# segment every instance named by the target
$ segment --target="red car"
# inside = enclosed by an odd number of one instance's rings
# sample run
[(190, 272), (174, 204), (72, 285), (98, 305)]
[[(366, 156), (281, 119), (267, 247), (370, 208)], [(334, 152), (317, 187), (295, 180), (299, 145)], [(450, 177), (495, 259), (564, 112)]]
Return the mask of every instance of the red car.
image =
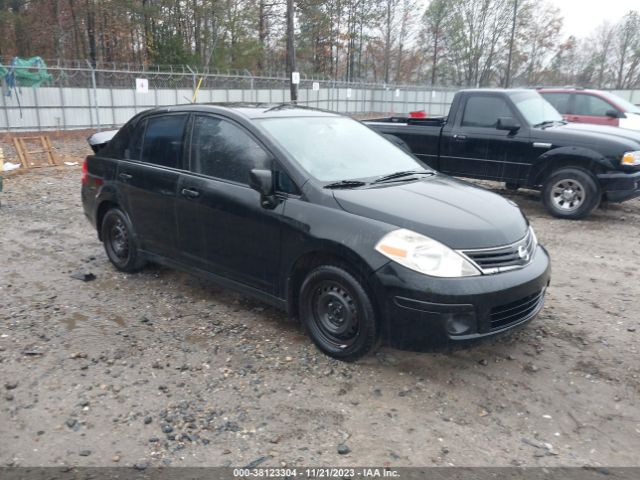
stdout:
[(568, 89), (545, 89), (537, 90), (569, 122), (585, 123), (607, 125), (635, 130), (640, 130), (640, 107), (620, 97), (609, 92), (598, 90), (590, 90), (574, 88)]

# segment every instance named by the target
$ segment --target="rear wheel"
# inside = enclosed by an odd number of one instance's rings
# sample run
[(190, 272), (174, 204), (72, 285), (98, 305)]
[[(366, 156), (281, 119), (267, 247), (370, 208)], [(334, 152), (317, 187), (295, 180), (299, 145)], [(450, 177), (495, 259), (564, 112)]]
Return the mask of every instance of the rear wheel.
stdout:
[(543, 185), (542, 194), (542, 200), (545, 207), (551, 214), (559, 218), (574, 219), (580, 219), (589, 215), (600, 204), (601, 193), (597, 183), (593, 176), (588, 172), (574, 168), (565, 168), (551, 174)]
[(134, 272), (141, 269), (144, 265), (145, 261), (141, 256), (138, 249), (132, 225), (125, 213), (118, 208), (111, 208), (105, 215), (102, 222), (101, 233), (106, 253), (110, 261), (118, 270), (126, 272)]
[(376, 346), (378, 339), (378, 332), (376, 314), (370, 298), (360, 281), (341, 267), (327, 265), (315, 268), (306, 278), (301, 286), (299, 302), (301, 319), (312, 340), (321, 351), (330, 356), (343, 361), (355, 361), (368, 353)]

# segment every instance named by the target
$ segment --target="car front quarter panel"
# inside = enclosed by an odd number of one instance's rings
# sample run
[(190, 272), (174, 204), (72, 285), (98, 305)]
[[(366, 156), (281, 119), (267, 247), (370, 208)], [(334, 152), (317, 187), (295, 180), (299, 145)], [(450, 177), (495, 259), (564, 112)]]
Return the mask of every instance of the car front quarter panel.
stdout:
[[(374, 272), (389, 263), (388, 259), (375, 250), (376, 243), (387, 233), (395, 229), (395, 226), (358, 216), (333, 207), (311, 203), (301, 199), (289, 198), (285, 207), (282, 240), (282, 263), (280, 271), (282, 272), (281, 296), (288, 299), (290, 306), (296, 294), (295, 290), (296, 276), (301, 263), (307, 267), (328, 261), (342, 263), (353, 269), (354, 273), (365, 279), (370, 278)], [(313, 218), (313, 223), (308, 221)]]
[[(374, 272), (389, 261), (374, 249), (375, 245), (384, 235), (398, 227), (392, 225), (352, 214), (343, 210), (322, 205), (310, 203), (300, 199), (288, 199), (285, 209), (285, 219), (287, 234), (283, 240), (283, 251), (288, 253), (287, 257), (297, 257), (310, 251), (320, 251), (324, 250), (333, 251), (351, 252), (363, 260)], [(290, 255), (293, 251), (288, 249), (297, 249), (296, 254)], [(313, 223), (309, 222), (308, 219), (313, 219)]]
[(547, 176), (559, 168), (570, 167), (577, 167), (595, 173), (611, 170), (617, 167), (613, 158), (608, 158), (597, 152), (584, 147), (559, 147), (548, 151), (539, 156), (533, 163), (528, 184), (531, 186), (538, 186), (542, 184)]

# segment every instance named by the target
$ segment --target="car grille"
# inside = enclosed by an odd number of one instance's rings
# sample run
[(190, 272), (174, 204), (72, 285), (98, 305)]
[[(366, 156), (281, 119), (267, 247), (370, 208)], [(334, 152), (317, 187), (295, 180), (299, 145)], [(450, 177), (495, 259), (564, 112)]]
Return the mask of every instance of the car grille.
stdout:
[(460, 252), (467, 258), (485, 274), (497, 273), (524, 267), (531, 262), (537, 246), (537, 240), (532, 229), (530, 228), (524, 238), (512, 244), (500, 247), (483, 249), (465, 250)]
[(541, 306), (544, 300), (544, 289), (542, 291), (513, 302), (493, 308), (490, 313), (490, 327), (492, 331), (502, 329), (514, 324), (524, 321), (529, 318), (537, 312)]

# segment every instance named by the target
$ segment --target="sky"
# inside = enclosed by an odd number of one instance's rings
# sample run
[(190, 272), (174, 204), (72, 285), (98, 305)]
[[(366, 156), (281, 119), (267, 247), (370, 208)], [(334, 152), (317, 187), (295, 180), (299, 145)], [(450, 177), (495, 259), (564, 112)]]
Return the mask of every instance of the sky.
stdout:
[(564, 17), (563, 32), (565, 36), (573, 35), (577, 37), (586, 37), (598, 26), (604, 21), (615, 23), (630, 10), (634, 9), (640, 11), (640, 0), (552, 0), (550, 3), (559, 8)]

